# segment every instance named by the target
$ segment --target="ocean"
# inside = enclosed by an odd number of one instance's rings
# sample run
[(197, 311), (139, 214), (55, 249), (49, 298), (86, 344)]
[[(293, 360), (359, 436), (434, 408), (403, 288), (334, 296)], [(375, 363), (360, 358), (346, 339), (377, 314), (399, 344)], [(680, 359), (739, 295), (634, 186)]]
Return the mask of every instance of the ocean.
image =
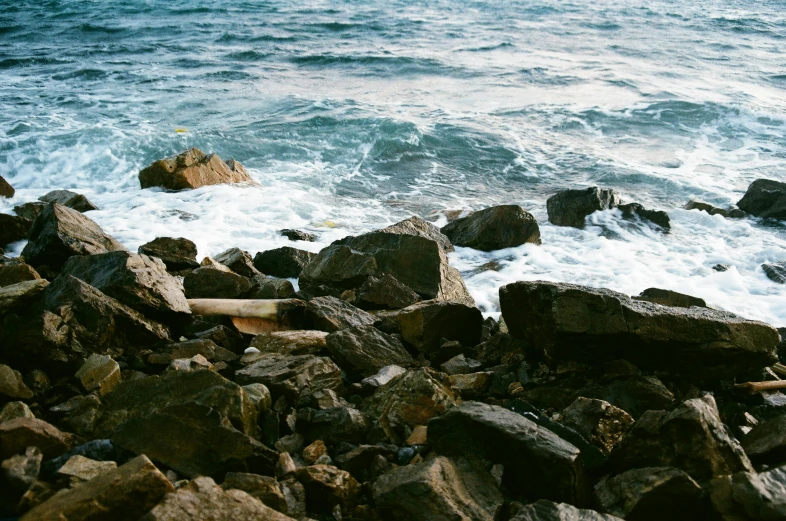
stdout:
[[(767, 279), (760, 264), (786, 260), (786, 222), (726, 218), (681, 209), (692, 198), (723, 206), (736, 203), (755, 178), (786, 179), (786, 10), (783, 0), (706, 0), (496, 1), (294, 2), (93, 0), (81, 2), (0, 0), (0, 173), (18, 190), (13, 200), (0, 199), (0, 213), (61, 187), (83, 193), (101, 208), (87, 215), (132, 250), (158, 236), (186, 237), (197, 243), (200, 257), (235, 247), (254, 252), (292, 244), (277, 231), (286, 227), (318, 233), (319, 242), (296, 245), (315, 252), (338, 238), (382, 227), (416, 214), (444, 226), (446, 211), (474, 210), (501, 203), (520, 204), (539, 219), (543, 243), (486, 253), (458, 247), (450, 256), (485, 315), (498, 316), (498, 287), (516, 280), (553, 280), (603, 287), (634, 295), (649, 287), (667, 288), (704, 298), (710, 305), (780, 326), (786, 325), (786, 287)], [(140, 189), (137, 174), (148, 163), (193, 146), (241, 161), (261, 186), (214, 186), (176, 193)], [(596, 185), (616, 189), (624, 199), (669, 212), (673, 230), (667, 235), (646, 224), (623, 221), (617, 210), (595, 213), (584, 230), (549, 225), (544, 201), (558, 190)], [(731, 266), (725, 273), (711, 269), (718, 263)]]

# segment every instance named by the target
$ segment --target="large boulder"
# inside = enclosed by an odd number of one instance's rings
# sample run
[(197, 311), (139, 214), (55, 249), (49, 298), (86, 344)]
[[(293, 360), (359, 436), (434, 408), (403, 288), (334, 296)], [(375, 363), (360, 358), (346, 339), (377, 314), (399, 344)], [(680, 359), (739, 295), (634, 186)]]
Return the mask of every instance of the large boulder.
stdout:
[(611, 209), (617, 207), (620, 202), (619, 196), (612, 189), (601, 189), (597, 187), (584, 189), (563, 190), (547, 199), (547, 209), (549, 221), (553, 224), (561, 226), (569, 226), (577, 228), (584, 228), (586, 217), (595, 211)]
[(86, 196), (67, 190), (54, 190), (40, 197), (39, 200), (45, 203), (57, 203), (83, 213), (89, 211), (98, 209), (98, 207), (88, 200)]
[(68, 450), (74, 442), (74, 435), (62, 432), (54, 426), (40, 419), (34, 418), (19, 417), (0, 424), (0, 460), (3, 460), (15, 454), (21, 454), (25, 452), (26, 447), (35, 446), (40, 450), (47, 460), (60, 455)]
[(92, 255), (114, 251), (125, 251), (125, 247), (113, 238), (105, 233), (96, 223), (79, 212), (56, 203), (51, 203), (34, 221), (29, 233), (29, 241), (23, 250), (22, 254), (28, 263), (35, 267), (46, 266), (57, 271), (68, 258), (77, 255)]
[(269, 388), (275, 400), (281, 395), (294, 402), (298, 401), (303, 394), (310, 395), (317, 391), (327, 389), (339, 391), (342, 387), (341, 371), (330, 358), (310, 355), (296, 355), (266, 354), (253, 364), (236, 372), (235, 378), (237, 382), (243, 385), (254, 383), (260, 383)]
[(743, 197), (737, 204), (739, 208), (749, 213), (759, 217), (786, 220), (786, 183), (773, 180), (762, 179), (758, 179), (751, 184)]
[(203, 266), (186, 274), (183, 281), (185, 296), (191, 299), (204, 298), (234, 299), (239, 298), (252, 289), (252, 283), (248, 278), (237, 274), (226, 268), (222, 269), (211, 266)]
[(479, 343), (481, 338), (483, 318), (481, 312), (475, 307), (458, 302), (424, 301), (412, 305), (402, 310), (398, 315), (398, 322), (403, 339), (427, 356), (437, 355), (443, 339), (457, 341), (466, 346), (472, 347)]
[(12, 243), (23, 240), (27, 238), (32, 225), (32, 221), (23, 217), (4, 214), (0, 214), (0, 248)]
[(331, 356), (339, 365), (349, 372), (355, 373), (365, 377), (376, 374), (383, 366), (394, 365), (409, 366), (415, 362), (399, 340), (378, 330), (372, 326), (368, 325), (340, 330), (329, 334), (326, 339), (327, 349)]
[(295, 278), (299, 277), (304, 268), (316, 255), (310, 252), (290, 247), (281, 247), (279, 248), (257, 253), (253, 260), (253, 264), (256, 269), (264, 274), (282, 278)]
[(80, 279), (124, 304), (148, 315), (160, 317), (175, 316), (179, 314), (191, 314), (180, 282), (166, 271), (166, 267), (162, 261), (154, 257), (122, 251), (101, 254), (71, 257), (63, 266), (61, 273), (70, 275)]
[(701, 379), (733, 376), (748, 370), (766, 367), (776, 361), (775, 347), (780, 342), (777, 330), (766, 324), (741, 318), (730, 313), (697, 307), (685, 308), (667, 307), (635, 300), (613, 291), (559, 283), (538, 281), (513, 283), (499, 289), (502, 315), (511, 334), (524, 340), (551, 361), (572, 360), (593, 364), (619, 359), (628, 360), (643, 368), (665, 370)]
[(752, 471), (751, 463), (737, 440), (731, 437), (721, 422), (716, 404), (711, 395), (686, 401), (670, 412), (662, 411), (647, 411), (637, 422), (611, 454), (610, 464), (613, 471), (620, 472), (634, 468), (655, 467), (676, 467), (684, 471), (697, 481), (705, 481), (717, 476), (743, 471)]
[(159, 237), (154, 240), (140, 246), (138, 250), (138, 253), (161, 259), (169, 271), (176, 271), (199, 268), (199, 264), (196, 259), (197, 253), (196, 243), (184, 238)]
[(356, 327), (374, 324), (375, 320), (374, 316), (352, 305), (334, 297), (327, 296), (314, 298), (308, 301), (306, 309), (306, 323), (309, 328), (330, 333), (351, 327)]
[(142, 189), (158, 186), (171, 190), (193, 189), (208, 185), (235, 183), (247, 183), (254, 182), (239, 162), (232, 162), (232, 167), (216, 154), (207, 155), (197, 148), (192, 148), (180, 154), (156, 161), (139, 172), (139, 180)]
[(428, 444), (440, 454), (458, 456), (468, 456), (487, 459), (505, 465), (503, 479), (511, 488), (530, 498), (544, 498), (584, 505), (589, 499), (589, 485), (578, 449), (549, 430), (539, 426), (523, 416), (503, 408), (476, 402), (465, 402), (428, 422)]
[(525, 506), (517, 511), (510, 521), (622, 521), (622, 519), (608, 514), (602, 514), (592, 510), (586, 509), (580, 509), (566, 503), (556, 503), (546, 500), (541, 500)]
[(709, 493), (713, 508), (722, 521), (760, 521), (782, 519), (786, 519), (786, 466), (781, 466), (758, 474), (748, 471), (716, 478), (710, 484)]
[(453, 246), (447, 236), (436, 226), (416, 216), (413, 216), (409, 218), (387, 227), (380, 230), (384, 232), (417, 236), (433, 240), (446, 252), (450, 252), (454, 250)]
[(519, 246), (526, 243), (541, 244), (540, 231), (536, 220), (533, 216), (518, 205), (504, 205), (487, 208), (473, 213), (466, 217), (458, 219), (447, 225), (441, 230), (455, 246), (463, 246), (484, 251), (490, 251)]
[(777, 465), (786, 462), (786, 414), (761, 422), (751, 430), (742, 440), (742, 444), (745, 452), (754, 464), (758, 464)]
[(425, 462), (400, 467), (381, 476), (373, 485), (373, 494), (375, 503), (382, 518), (392, 520), (406, 519), (416, 521), (449, 521), (460, 519), (479, 521), (492, 521), (496, 519), (504, 500), (491, 475), (481, 466), (473, 465), (463, 460), (453, 461), (441, 455)]
[(766, 263), (762, 265), (762, 268), (768, 278), (773, 281), (780, 284), (786, 284), (786, 261), (781, 262), (773, 263)]
[(15, 189), (6, 181), (7, 180), (0, 175), (0, 197), (8, 198), (12, 198), (15, 193)]

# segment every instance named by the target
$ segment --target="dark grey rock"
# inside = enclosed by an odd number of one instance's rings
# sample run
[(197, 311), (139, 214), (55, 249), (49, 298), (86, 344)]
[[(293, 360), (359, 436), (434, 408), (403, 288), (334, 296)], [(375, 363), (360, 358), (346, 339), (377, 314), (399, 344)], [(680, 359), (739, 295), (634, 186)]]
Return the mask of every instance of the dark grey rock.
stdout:
[(246, 294), (246, 298), (253, 299), (283, 299), (295, 297), (295, 292), (293, 284), (289, 280), (280, 278), (268, 277), (260, 274), (251, 279), (252, 288)]
[(707, 308), (706, 302), (703, 299), (674, 291), (656, 288), (648, 288), (641, 292), (641, 294), (632, 298), (635, 300), (645, 301), (667, 306), (688, 308), (692, 306)]
[(632, 220), (637, 218), (643, 220), (649, 221), (657, 225), (666, 230), (670, 230), (670, 219), (667, 213), (664, 211), (645, 209), (640, 203), (629, 203), (627, 204), (621, 204), (617, 206), (622, 213), (624, 219)]
[(550, 223), (557, 225), (583, 228), (587, 216), (596, 211), (616, 208), (620, 202), (619, 196), (612, 189), (601, 189), (597, 187), (593, 187), (585, 189), (578, 189), (561, 191), (547, 199), (547, 209)]
[(14, 206), (14, 212), (19, 216), (29, 220), (34, 221), (38, 216), (48, 205), (47, 203), (39, 202), (28, 202), (18, 206)]
[(228, 270), (226, 271), (209, 266), (202, 266), (185, 275), (183, 282), (186, 298), (219, 298), (230, 299), (239, 298), (251, 290), (252, 284), (248, 278), (237, 274)]
[(751, 184), (744, 196), (737, 204), (739, 208), (749, 213), (759, 217), (786, 220), (786, 183), (773, 180), (762, 179), (758, 179)]
[(766, 464), (772, 466), (786, 462), (786, 415), (782, 415), (758, 424), (742, 439), (742, 444), (746, 453), (753, 463), (758, 464)]
[(696, 210), (703, 211), (711, 215), (720, 215), (726, 218), (740, 218), (745, 217), (746, 213), (741, 210), (733, 208), (727, 209), (718, 208), (708, 203), (693, 200), (686, 204), (683, 208), (687, 210)]
[(316, 240), (317, 236), (313, 234), (299, 230), (293, 229), (284, 229), (280, 230), (280, 234), (286, 237), (292, 241), (296, 241), (313, 242)]
[(259, 275), (259, 271), (254, 267), (253, 261), (249, 253), (238, 248), (232, 248), (215, 256), (213, 260), (227, 267), (235, 273), (242, 276), (250, 278)]
[(98, 209), (98, 207), (88, 200), (84, 195), (66, 190), (54, 190), (39, 198), (39, 201), (46, 203), (50, 203), (55, 202), (83, 213), (89, 211)]
[(463, 246), (485, 251), (490, 251), (513, 247), (528, 243), (541, 244), (539, 227), (535, 218), (518, 205), (504, 205), (492, 207), (473, 213), (466, 217), (458, 219), (442, 228), (442, 232), (457, 246)]
[(197, 249), (196, 244), (189, 240), (184, 238), (159, 237), (139, 247), (138, 253), (161, 259), (170, 271), (176, 271), (199, 268), (199, 264), (196, 259), (197, 253)]
[(766, 263), (762, 265), (762, 269), (763, 269), (768, 278), (779, 284), (786, 284), (786, 261), (781, 262), (773, 263)]
[(760, 521), (780, 519), (786, 518), (786, 466), (781, 466), (758, 474), (751, 472), (740, 472), (730, 476), (719, 477), (712, 481), (709, 488), (709, 494), (714, 509), (723, 521)]
[(298, 430), (302, 430), (307, 441), (321, 440), (330, 445), (341, 442), (353, 443), (355, 444), (364, 442), (371, 423), (362, 412), (352, 407), (346, 406), (339, 406), (316, 411), (304, 422), (298, 421)]
[(347, 371), (365, 377), (374, 375), (382, 368), (388, 365), (398, 365), (406, 367), (414, 364), (414, 360), (405, 349), (399, 340), (378, 330), (370, 325), (348, 328), (330, 333), (326, 339), (327, 350), (338, 365)]
[(235, 379), (239, 384), (261, 383), (270, 389), (274, 400), (282, 396), (293, 402), (297, 402), (303, 394), (310, 395), (317, 391), (326, 389), (341, 390), (343, 384), (340, 370), (330, 358), (310, 355), (284, 355), (271, 353), (260, 357), (258, 361), (247, 367), (236, 372)]
[(579, 509), (567, 503), (555, 503), (551, 501), (541, 499), (534, 503), (525, 506), (518, 511), (509, 521), (622, 521), (621, 518), (587, 509)]
[(404, 308), (421, 300), (420, 296), (410, 288), (402, 284), (390, 274), (386, 274), (379, 278), (370, 276), (357, 291), (356, 297), (354, 300), (355, 305), (363, 309), (370, 310), (399, 309)]
[(352, 327), (371, 325), (376, 321), (372, 315), (335, 297), (326, 296), (314, 298), (308, 301), (306, 311), (306, 323), (309, 329), (315, 329), (329, 333)]
[(4, 214), (0, 214), (0, 248), (12, 243), (26, 239), (32, 226), (32, 221), (23, 217)]
[(398, 318), (401, 334), (405, 341), (412, 345), (427, 356), (437, 356), (444, 339), (457, 341), (466, 346), (474, 346), (479, 343), (481, 334), (483, 318), (481, 312), (476, 308), (457, 302), (425, 301), (411, 305), (399, 313)]
[(602, 451), (606, 455), (610, 454), (612, 450), (621, 440), (634, 423), (633, 418), (623, 410), (601, 400), (579, 397), (572, 404), (562, 411), (562, 422), (577, 431)]
[(310, 252), (290, 247), (283, 247), (275, 249), (257, 253), (253, 260), (254, 267), (259, 271), (264, 274), (282, 278), (296, 278), (300, 276), (304, 268), (316, 255)]
[(454, 250), (453, 246), (447, 236), (443, 234), (439, 228), (432, 224), (416, 216), (414, 216), (387, 227), (379, 231), (390, 233), (409, 235), (421, 237), (435, 241), (445, 252), (450, 252)]

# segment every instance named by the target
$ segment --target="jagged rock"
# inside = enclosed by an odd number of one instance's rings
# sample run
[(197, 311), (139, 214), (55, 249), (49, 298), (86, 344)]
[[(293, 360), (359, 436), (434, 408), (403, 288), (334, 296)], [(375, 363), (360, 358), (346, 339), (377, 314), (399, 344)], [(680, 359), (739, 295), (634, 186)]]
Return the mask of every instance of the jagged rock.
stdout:
[(463, 460), (453, 461), (440, 455), (428, 461), (400, 467), (380, 477), (373, 485), (373, 494), (375, 503), (382, 518), (391, 520), (406, 519), (417, 521), (447, 521), (459, 519), (494, 521), (503, 506), (503, 496), (497, 488), (491, 475), (482, 467), (474, 466)]
[(26, 219), (30, 220), (31, 222), (35, 220), (38, 216), (48, 205), (47, 203), (39, 202), (28, 202), (21, 205), (14, 206), (13, 211), (19, 216)]
[(483, 364), (479, 361), (468, 358), (466, 358), (464, 354), (459, 354), (440, 365), (441, 370), (449, 375), (468, 374), (479, 370)]
[(89, 211), (98, 209), (98, 207), (88, 200), (86, 196), (67, 190), (54, 190), (43, 196), (39, 197), (39, 201), (46, 203), (57, 203), (83, 213)]
[(780, 519), (786, 518), (786, 466), (781, 466), (758, 474), (752, 472), (740, 472), (733, 475), (719, 477), (710, 482), (709, 493), (713, 508), (723, 521), (760, 521)]
[(0, 515), (12, 514), (20, 499), (36, 480), (40, 471), (43, 454), (35, 447), (27, 447), (24, 454), (14, 455), (0, 463)]
[(253, 260), (253, 264), (256, 269), (264, 274), (282, 278), (295, 278), (299, 277), (304, 268), (316, 255), (310, 252), (290, 247), (283, 247), (275, 249), (257, 253)]
[(577, 228), (584, 228), (585, 218), (596, 211), (615, 208), (619, 205), (620, 199), (617, 193), (610, 189), (601, 189), (597, 187), (593, 187), (585, 189), (564, 190), (547, 199), (547, 209), (549, 221), (553, 224), (561, 226), (569, 226)]
[(483, 318), (481, 313), (477, 308), (468, 306), (462, 303), (450, 302), (425, 301), (411, 305), (399, 313), (398, 318), (401, 334), (405, 341), (412, 345), (428, 357), (436, 356), (444, 339), (457, 341), (466, 346), (474, 346), (479, 343), (481, 334)]
[(383, 386), (395, 379), (407, 373), (407, 370), (397, 365), (390, 365), (382, 368), (374, 375), (366, 378), (361, 381), (361, 383), (364, 387), (375, 389)]
[(741, 218), (746, 216), (745, 212), (738, 209), (731, 208), (729, 209), (722, 209), (708, 203), (693, 200), (687, 203), (683, 208), (686, 210), (696, 210), (703, 211), (711, 215), (720, 215), (726, 218)]
[(452, 252), (454, 248), (447, 236), (436, 226), (416, 216), (413, 216), (409, 218), (382, 229), (379, 231), (390, 233), (409, 235), (421, 237), (435, 241), (445, 252)]
[(0, 264), (0, 287), (12, 285), (21, 282), (41, 279), (41, 277), (33, 267), (23, 262), (8, 262), (10, 263)]
[(293, 330), (291, 331), (280, 331), (265, 333), (255, 336), (251, 341), (250, 346), (259, 350), (261, 354), (248, 355), (244, 356), (244, 362), (250, 361), (254, 361), (266, 353), (273, 353), (291, 355), (316, 354), (325, 348), (328, 333), (323, 331), (303, 330)]
[(634, 424), (633, 418), (625, 411), (601, 400), (579, 397), (567, 408), (562, 411), (563, 423), (577, 431), (605, 454), (609, 455), (614, 447), (620, 442), (625, 434)]
[(457, 397), (451, 389), (437, 379), (432, 371), (423, 368), (410, 370), (380, 387), (363, 402), (361, 409), (368, 417), (373, 419), (391, 441), (399, 443), (409, 436), (405, 434), (405, 427), (413, 428), (419, 425), (425, 425), (431, 418), (443, 414), (457, 403)]
[(249, 278), (259, 275), (259, 271), (254, 267), (253, 260), (248, 252), (237, 248), (232, 248), (215, 256), (214, 260), (227, 267), (237, 274)]
[(743, 197), (736, 205), (742, 210), (759, 217), (786, 220), (786, 183), (773, 180), (762, 179), (758, 179), (751, 184)]
[(0, 175), (0, 197), (11, 198), (15, 195), (15, 189)]
[(164, 495), (173, 490), (172, 483), (144, 456), (140, 456), (113, 470), (109, 471), (99, 479), (89, 481), (79, 486), (63, 491), (29, 511), (22, 519), (26, 521), (53, 519), (109, 519), (121, 521), (130, 521), (138, 519), (158, 503)]
[(252, 286), (245, 298), (256, 299), (282, 299), (294, 297), (296, 292), (293, 285), (289, 280), (285, 279), (269, 277), (259, 274), (251, 279)]
[(18, 418), (35, 418), (35, 417), (31, 410), (24, 402), (18, 401), (13, 401), (5, 404), (0, 410), (0, 424)]
[(526, 346), (524, 342), (505, 333), (498, 332), (476, 346), (477, 355), (479, 360), (483, 361), (489, 367), (501, 364), (512, 358), (523, 357), (526, 350)]
[(442, 233), (446, 235), (453, 244), (483, 251), (490, 251), (519, 246), (526, 243), (541, 244), (540, 231), (536, 220), (533, 216), (518, 205), (503, 205), (487, 208), (473, 213), (466, 217), (455, 220), (441, 229)]
[(390, 365), (408, 366), (414, 364), (414, 360), (405, 349), (399, 340), (378, 330), (369, 324), (365, 326), (353, 327), (330, 333), (326, 338), (327, 349), (334, 361), (346, 370), (366, 377), (374, 375), (383, 367)]
[(68, 450), (73, 442), (73, 435), (62, 432), (52, 425), (40, 419), (20, 417), (0, 424), (0, 460), (5, 459), (15, 454), (24, 453), (26, 447), (33, 446), (38, 447), (47, 459), (57, 456)]
[(352, 407), (346, 406), (339, 406), (316, 411), (305, 421), (298, 421), (298, 430), (302, 430), (307, 440), (312, 441), (319, 439), (332, 444), (340, 442), (359, 443), (363, 441), (369, 428), (369, 421), (363, 413)]
[(297, 470), (297, 478), (305, 488), (307, 508), (311, 512), (331, 514), (336, 505), (340, 506), (342, 512), (351, 513), (360, 491), (360, 484), (347, 472), (330, 465), (313, 465)]
[(678, 521), (691, 521), (708, 517), (703, 501), (704, 495), (701, 487), (688, 474), (676, 468), (664, 467), (634, 469), (612, 477), (606, 476), (594, 488), (596, 503), (602, 511), (632, 521), (658, 521), (667, 519)]
[(386, 274), (379, 278), (370, 276), (357, 291), (356, 297), (354, 301), (355, 305), (363, 309), (369, 310), (384, 309), (399, 309), (404, 308), (421, 300), (420, 296), (411, 289), (401, 283), (390, 274)]
[(293, 229), (280, 229), (280, 235), (286, 237), (291, 241), (295, 241), (314, 242), (317, 238), (317, 236), (313, 234), (299, 230)]
[(28, 263), (34, 267), (46, 266), (57, 271), (69, 257), (100, 254), (115, 251), (125, 251), (124, 247), (112, 237), (106, 234), (96, 223), (77, 211), (52, 202), (48, 207), (43, 210), (33, 223), (29, 233), (29, 241), (21, 253)]
[(206, 361), (215, 362), (229, 362), (237, 360), (239, 356), (231, 351), (215, 344), (212, 340), (202, 339), (195, 339), (167, 345), (165, 349), (158, 350), (147, 358), (148, 363), (154, 364), (165, 365), (177, 359), (189, 359), (198, 356), (204, 357)]
[(525, 506), (518, 511), (509, 521), (622, 521), (621, 518), (587, 509), (579, 509), (567, 503), (555, 503), (551, 501), (541, 499), (534, 503)]
[(702, 481), (721, 475), (752, 470), (751, 463), (737, 440), (729, 435), (721, 422), (716, 404), (711, 395), (686, 401), (670, 412), (662, 411), (647, 411), (611, 453), (610, 464), (614, 471), (619, 472), (633, 468), (654, 467), (676, 467), (688, 473), (692, 478)]
[(328, 454), (328, 450), (326, 444), (321, 440), (317, 440), (312, 443), (303, 449), (302, 456), (305, 462), (309, 465), (313, 464), (321, 457)]
[(45, 289), (49, 284), (45, 279), (34, 279), (6, 286), (0, 287), (0, 316), (7, 313), (20, 310), (26, 307), (38, 297)]
[(98, 461), (113, 461), (119, 458), (116, 449), (108, 439), (96, 439), (78, 446), (55, 458), (44, 462), (41, 469), (41, 474), (44, 479), (53, 479), (60, 468), (74, 456), (83, 456)]
[(215, 366), (211, 363), (202, 355), (196, 355), (190, 358), (181, 358), (173, 359), (169, 364), (166, 370), (168, 372), (172, 371), (191, 372), (205, 370), (215, 370)]
[(640, 203), (629, 203), (625, 204), (621, 204), (617, 206), (622, 213), (623, 218), (630, 220), (639, 219), (649, 221), (657, 225), (666, 230), (670, 230), (670, 219), (667, 213), (664, 211), (645, 209)]
[(483, 394), (489, 387), (492, 381), (493, 372), (484, 371), (486, 372), (478, 372), (463, 374), (458, 374), (449, 376), (448, 381), (450, 386), (459, 392), (462, 397), (467, 398), (476, 398)]
[(197, 148), (192, 148), (177, 155), (156, 161), (139, 172), (139, 180), (142, 189), (158, 186), (172, 190), (193, 189), (208, 185), (235, 183), (248, 183), (253, 182), (251, 178), (238, 162), (233, 162), (234, 169), (226, 163), (216, 154), (207, 155)]
[(88, 391), (96, 390), (102, 395), (106, 394), (119, 384), (121, 380), (121, 376), (119, 364), (109, 356), (96, 354), (91, 354), (82, 366), (77, 372), (75, 376), (81, 383), (84, 389)]
[(665, 289), (653, 288), (648, 288), (641, 292), (641, 294), (632, 298), (635, 300), (645, 301), (666, 306), (688, 308), (693, 306), (707, 308), (706, 302), (700, 298)]
[(193, 335), (200, 339), (213, 341), (216, 344), (235, 353), (242, 353), (248, 345), (242, 335), (235, 330), (223, 325), (219, 325), (197, 333)]
[(230, 299), (239, 298), (250, 290), (252, 285), (248, 278), (234, 273), (229, 270), (225, 271), (204, 265), (186, 274), (183, 281), (186, 298), (219, 298)]
[(762, 269), (763, 269), (768, 278), (779, 284), (786, 284), (786, 261), (782, 262), (774, 263), (766, 263), (762, 265)]
[(775, 465), (786, 462), (786, 415), (782, 415), (758, 424), (742, 439), (742, 445), (747, 455), (753, 463), (760, 464)]
[(310, 329), (315, 329), (327, 332), (333, 332), (348, 328), (368, 325), (372, 325), (375, 321), (374, 317), (370, 314), (343, 301), (334, 297), (326, 296), (328, 297), (318, 297), (308, 301), (306, 311), (306, 322)]
[(77, 485), (90, 480), (100, 475), (104, 474), (117, 468), (116, 462), (112, 461), (98, 461), (79, 455), (73, 455), (57, 472), (58, 475), (68, 477), (72, 485), (77, 484)]
[(78, 395), (50, 408), (50, 412), (53, 416), (58, 418), (58, 424), (82, 437), (91, 437), (94, 431), (101, 413), (101, 399), (95, 394), (84, 395)]
[(342, 382), (340, 370), (329, 358), (310, 355), (303, 355), (295, 356), (291, 355), (267, 354), (251, 365), (236, 372), (235, 379), (239, 384), (261, 383), (268, 387), (274, 396), (284, 396), (288, 399), (296, 402), (304, 392), (309, 395), (316, 391), (326, 389), (338, 390), (342, 388)]
[(6, 365), (0, 364), (0, 396), (9, 399), (29, 399), (35, 395), (27, 386), (24, 382), (21, 373)]
[(540, 497), (582, 504), (588, 500), (588, 484), (578, 449), (549, 430), (539, 426), (523, 416), (499, 407), (476, 402), (466, 402), (449, 410), (443, 415), (432, 419), (428, 424), (429, 445), (439, 453), (449, 456), (473, 456), (501, 463), (505, 466), (504, 480), (512, 490), (517, 490), (528, 497)]
[(269, 390), (265, 385), (257, 383), (244, 385), (243, 388), (251, 401), (255, 406), (258, 412), (264, 412), (269, 410), (272, 405), (272, 397)]
[(305, 492), (303, 487), (299, 482), (292, 480), (280, 482), (271, 477), (245, 473), (228, 473), (222, 485), (225, 490), (235, 489), (243, 491), (270, 507), (282, 513), (298, 519), (305, 517)]
[(0, 214), (0, 248), (9, 244), (29, 238), (28, 237), (33, 222), (23, 217), (4, 214)]
[(679, 374), (702, 379), (733, 376), (747, 370), (769, 366), (775, 361), (775, 347), (779, 341), (778, 331), (766, 324), (744, 319), (730, 313), (697, 307), (679, 308), (661, 306), (647, 302), (635, 301), (624, 295), (608, 290), (565, 284), (538, 281), (513, 283), (499, 289), (502, 315), (512, 335), (525, 341), (552, 361), (565, 360), (594, 363), (624, 358), (643, 368), (667, 370)]
[(196, 243), (184, 238), (159, 237), (139, 247), (138, 253), (161, 259), (164, 263), (169, 271), (176, 271), (199, 268), (199, 264), (196, 259), (197, 253)]

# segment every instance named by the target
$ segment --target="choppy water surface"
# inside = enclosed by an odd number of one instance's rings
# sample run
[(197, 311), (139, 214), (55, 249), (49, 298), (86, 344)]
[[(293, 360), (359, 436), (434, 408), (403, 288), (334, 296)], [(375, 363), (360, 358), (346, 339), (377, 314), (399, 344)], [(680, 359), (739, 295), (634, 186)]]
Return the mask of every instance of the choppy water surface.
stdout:
[[(786, 10), (781, 0), (410, 2), (241, 2), (100, 0), (91, 2), (4, 2), (0, 14), (0, 173), (19, 189), (13, 201), (0, 201), (0, 212), (59, 187), (80, 190), (103, 209), (89, 215), (132, 250), (159, 235), (191, 237), (205, 256), (235, 245), (254, 252), (288, 243), (276, 230), (292, 226), (320, 233), (320, 242), (303, 246), (315, 251), (339, 237), (383, 226), (413, 214), (428, 217), (441, 210), (476, 209), (499, 203), (520, 203), (540, 220), (544, 243), (487, 254), (461, 248), (451, 256), (484, 312), (497, 313), (497, 287), (513, 280), (547, 279), (607, 287), (633, 295), (652, 285), (703, 296), (710, 304), (779, 325), (786, 325), (786, 287), (769, 281), (760, 268), (762, 262), (786, 260), (786, 225), (754, 219), (735, 220), (679, 209), (693, 197), (724, 206), (737, 201), (756, 177), (786, 180)], [(153, 160), (192, 146), (241, 160), (263, 187), (217, 186), (177, 194), (138, 189), (137, 171)], [(622, 221), (614, 211), (595, 215), (586, 230), (553, 227), (546, 220), (545, 199), (559, 189), (592, 185), (616, 188), (627, 199), (669, 211), (674, 228), (670, 235)], [(722, 274), (710, 268), (720, 262), (734, 267)]]

